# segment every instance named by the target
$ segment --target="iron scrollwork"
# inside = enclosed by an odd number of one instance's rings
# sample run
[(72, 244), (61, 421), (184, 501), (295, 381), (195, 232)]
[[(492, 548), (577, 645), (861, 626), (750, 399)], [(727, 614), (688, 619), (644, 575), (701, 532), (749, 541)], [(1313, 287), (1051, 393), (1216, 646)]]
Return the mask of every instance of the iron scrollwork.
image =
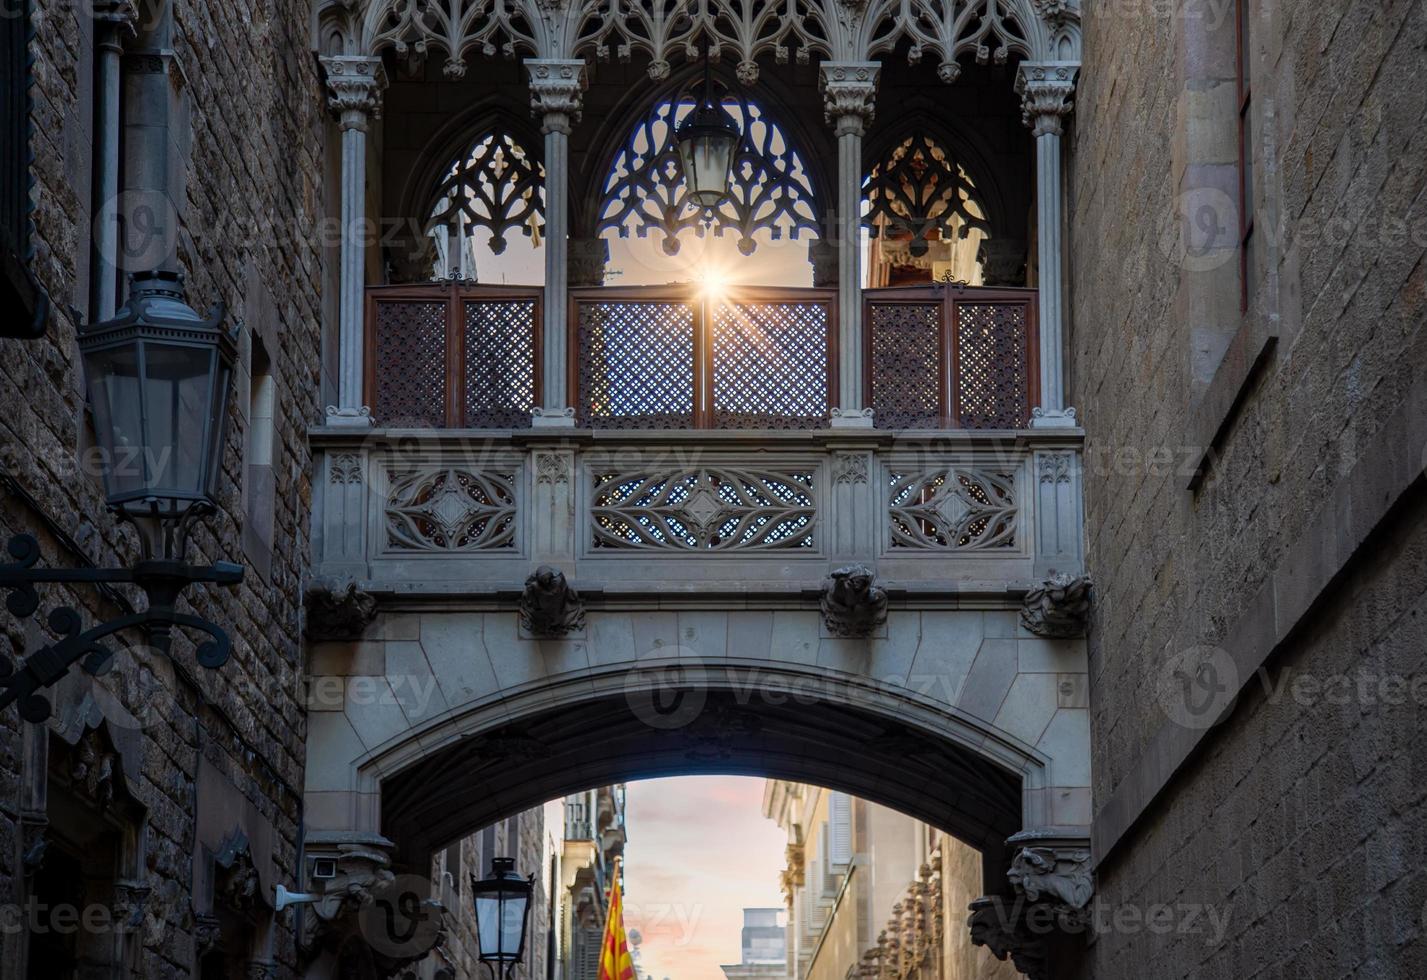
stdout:
[(80, 613), (68, 606), (57, 607), (48, 614), (47, 624), (60, 638), (31, 653), (17, 665), (0, 656), (0, 710), (18, 701), (21, 717), (32, 723), (43, 723), (52, 713), (51, 701), (39, 692), (59, 682), (77, 662), (90, 676), (99, 676), (112, 668), (114, 652), (101, 641), (128, 628), (145, 628), (155, 649), (167, 653), (174, 626), (195, 630), (209, 635), (196, 649), (196, 659), (204, 668), (217, 669), (228, 661), (232, 641), (218, 625), (175, 609), (179, 595), (194, 583), (234, 585), (242, 581), (243, 567), (223, 561), (210, 566), (196, 566), (168, 557), (143, 559), (130, 568), (38, 569), (40, 549), (36, 538), (25, 533), (11, 538), (7, 550), (15, 562), (0, 566), (0, 588), (7, 588), (6, 609), (21, 620), (36, 614), (40, 602), (35, 583), (80, 584), (133, 583), (145, 591), (149, 604), (143, 612), (133, 612), (85, 630)]

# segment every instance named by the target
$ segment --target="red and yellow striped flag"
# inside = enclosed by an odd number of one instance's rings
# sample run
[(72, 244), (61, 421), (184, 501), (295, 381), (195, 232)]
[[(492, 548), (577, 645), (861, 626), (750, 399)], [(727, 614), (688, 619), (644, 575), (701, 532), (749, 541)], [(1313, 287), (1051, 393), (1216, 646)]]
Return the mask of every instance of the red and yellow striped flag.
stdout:
[(629, 950), (623, 918), (623, 906), (619, 875), (619, 867), (617, 863), (614, 871), (608, 911), (601, 950), (597, 980), (636, 980), (632, 959)]

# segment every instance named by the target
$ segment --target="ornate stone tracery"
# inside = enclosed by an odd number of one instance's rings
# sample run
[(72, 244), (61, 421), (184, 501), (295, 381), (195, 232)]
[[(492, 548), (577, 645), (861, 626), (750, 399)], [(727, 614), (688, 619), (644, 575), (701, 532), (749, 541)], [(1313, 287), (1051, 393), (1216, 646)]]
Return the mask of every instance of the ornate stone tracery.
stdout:
[(454, 245), (474, 236), (477, 228), (484, 228), (490, 235), (487, 245), (498, 256), (506, 249), (506, 234), (513, 230), (537, 240), (544, 233), (544, 168), (534, 155), (503, 127), (493, 126), (481, 131), (447, 169), (432, 195), (427, 227), (432, 235), (447, 232), (447, 264), (454, 265), (450, 250)]
[(639, 55), (653, 80), (666, 79), (676, 59), (695, 60), (706, 46), (713, 57), (730, 59), (741, 84), (756, 84), (762, 61), (807, 63), (813, 60), (858, 61), (886, 55), (903, 42), (912, 63), (936, 57), (939, 77), (951, 83), (961, 74), (961, 59), (1005, 65), (1013, 55), (1024, 59), (1057, 58), (1079, 50), (1079, 4), (1071, 0), (796, 0), (776, 4), (750, 0), (493, 0), (487, 4), (471, 0), (329, 0), (324, 18), (350, 47), (367, 54), (391, 47), (400, 57), (420, 59), (435, 51), (445, 54), (444, 72), (448, 78), (463, 78), (470, 55), (629, 61)]
[(990, 234), (987, 210), (965, 170), (950, 151), (925, 130), (919, 128), (891, 146), (872, 168), (866, 184), (867, 213), (863, 219), (872, 237), (893, 237), (909, 239), (910, 254), (915, 257), (926, 253), (932, 234), (943, 240), (967, 237), (974, 228)]
[(775, 241), (787, 237), (797, 239), (802, 232), (821, 233), (816, 217), (819, 209), (803, 159), (788, 135), (759, 103), (752, 101), (741, 91), (729, 91), (723, 98), (724, 107), (744, 135), (734, 161), (730, 196), (709, 214), (689, 200), (674, 140), (675, 127), (694, 108), (697, 98), (686, 89), (658, 102), (637, 122), (606, 177), (596, 230), (628, 237), (631, 230), (642, 239), (652, 230), (661, 235), (665, 253), (677, 254), (682, 232), (736, 234), (740, 251), (747, 256), (756, 250), (759, 238)]

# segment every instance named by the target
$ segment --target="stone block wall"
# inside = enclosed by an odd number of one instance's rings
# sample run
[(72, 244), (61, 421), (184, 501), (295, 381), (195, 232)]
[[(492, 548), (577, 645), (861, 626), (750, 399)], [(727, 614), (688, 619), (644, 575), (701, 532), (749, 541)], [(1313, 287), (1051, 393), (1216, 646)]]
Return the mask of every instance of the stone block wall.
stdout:
[[(1076, 975), (1091, 977), (1415, 976), (1423, 974), (1425, 877), (1417, 860), (1424, 824), (1423, 617), (1426, 613), (1422, 404), (1427, 364), (1427, 234), (1423, 4), (1249, 0), (1256, 218), (1245, 313), (1239, 311), (1236, 100), (1223, 91), (1233, 69), (1233, 5), (1226, 2), (1086, 5), (1086, 41), (1071, 154), (1072, 400), (1085, 417), (1088, 565), (1098, 588), (1090, 651), (1099, 936)], [(1221, 724), (1212, 724), (1237, 692), (1237, 705)]]
[[(301, 683), (301, 587), (306, 564), (311, 490), (305, 427), (318, 418), (320, 253), (311, 227), (321, 212), (322, 91), (308, 48), (309, 5), (291, 0), (215, 4), (181, 1), (170, 4), (172, 21), (156, 34), (161, 16), (144, 4), (135, 33), (125, 36), (126, 99), (139, 97), (137, 74), (159, 68), (159, 102), (170, 105), (165, 163), (173, 221), (169, 265), (187, 273), (190, 303), (201, 310), (220, 300), (244, 327), (235, 397), (230, 405), (221, 510), (198, 530), (189, 560), (231, 560), (248, 566), (244, 584), (232, 590), (196, 587), (190, 595), (191, 610), (227, 628), (235, 644), (230, 662), (217, 673), (196, 666), (191, 642), (177, 642), (171, 661), (138, 649), (119, 653), (114, 671), (98, 682), (76, 676), (52, 692), (57, 711), (49, 729), (28, 732), (13, 707), (0, 714), (0, 904), (23, 903), (22, 824), (44, 819), (45, 753), (102, 723), (134, 775), (127, 787), (147, 817), (135, 877), (150, 890), (131, 968), (141, 977), (188, 976), (196, 958), (198, 922), (211, 898), (194, 893), (213, 844), (240, 823), (253, 842), (262, 886), (296, 885), (305, 731)], [(35, 6), (34, 121), (36, 273), (54, 301), (48, 334), (38, 341), (0, 340), (0, 534), (35, 533), (45, 566), (126, 565), (137, 558), (137, 537), (105, 512), (99, 475), (92, 461), (73, 308), (88, 309), (94, 200), (95, 30), (87, 5), (41, 0)], [(249, 433), (247, 373), (254, 336), (263, 341), (275, 385), (271, 494), (256, 495), (272, 507), (271, 556), (261, 569), (244, 543), (244, 528), (254, 520), (242, 493)], [(41, 587), (41, 613), (28, 622), (2, 617), (15, 656), (45, 642), (44, 615), (57, 605), (74, 604), (88, 626), (120, 614), (123, 605), (88, 588)], [(298, 969), (290, 916), (269, 917), (247, 951), (232, 951), (290, 975)], [(21, 975), (24, 942), (6, 940), (0, 976)], [(206, 797), (201, 772), (214, 771), (232, 797)], [(141, 606), (142, 596), (120, 588), (123, 600)], [(126, 636), (117, 646), (140, 644), (140, 636)]]

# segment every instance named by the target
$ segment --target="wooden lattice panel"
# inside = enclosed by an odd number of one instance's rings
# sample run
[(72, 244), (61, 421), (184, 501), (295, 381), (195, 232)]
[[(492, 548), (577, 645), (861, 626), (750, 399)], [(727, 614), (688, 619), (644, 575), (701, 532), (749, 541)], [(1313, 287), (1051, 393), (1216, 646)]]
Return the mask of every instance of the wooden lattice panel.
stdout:
[(824, 425), (828, 414), (828, 355), (829, 309), (825, 304), (798, 302), (720, 303), (712, 309), (713, 386), (713, 426), (728, 429), (753, 428), (790, 429), (815, 428)]
[(580, 417), (585, 424), (598, 428), (690, 428), (694, 425), (695, 355), (696, 310), (693, 304), (685, 302), (612, 300), (579, 304), (578, 338)]
[(876, 426), (883, 428), (928, 428), (944, 425), (941, 394), (942, 334), (943, 302), (875, 303), (869, 306), (870, 334), (871, 405)]
[(959, 426), (970, 429), (999, 428), (1013, 429), (1026, 427), (1029, 417), (1028, 359), (1027, 354), (1027, 305), (1016, 302), (963, 302), (956, 303), (956, 323), (957, 364), (954, 378)]
[(535, 348), (537, 305), (533, 298), (506, 300), (466, 300), (463, 305), (464, 357), (465, 363), (463, 399), (466, 426), (480, 428), (520, 428), (529, 426), (535, 401), (537, 365)]
[(376, 367), (372, 411), (382, 426), (418, 428), (441, 427), (446, 424), (447, 371), (446, 354), (447, 301), (443, 298), (434, 301), (420, 300), (381, 302), (376, 304), (373, 345)]

